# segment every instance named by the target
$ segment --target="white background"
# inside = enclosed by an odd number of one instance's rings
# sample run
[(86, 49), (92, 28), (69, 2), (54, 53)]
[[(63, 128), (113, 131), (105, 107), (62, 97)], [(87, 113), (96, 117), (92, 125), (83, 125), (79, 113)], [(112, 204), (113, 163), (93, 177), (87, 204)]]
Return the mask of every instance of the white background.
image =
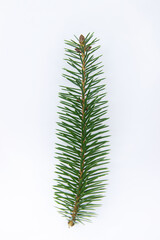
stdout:
[[(94, 239), (109, 240), (160, 240), (160, 234), (160, 137), (160, 2), (155, 0), (96, 0), (80, 0), (58, 0), (0, 0), (0, 154), (0, 240), (51, 240), (55, 239), (80, 240)], [(95, 37), (100, 38), (101, 47), (98, 54), (103, 54), (102, 58), (106, 79), (109, 104), (109, 108), (111, 143), (109, 184), (103, 205), (98, 211), (98, 217), (90, 224), (78, 225), (68, 229), (66, 220), (60, 216), (55, 207), (52, 188), (55, 168), (54, 150), (56, 138), (55, 133), (56, 128), (59, 85), (68, 84), (61, 76), (64, 65), (64, 39), (71, 39), (75, 35), (85, 34), (89, 32), (95, 32)]]

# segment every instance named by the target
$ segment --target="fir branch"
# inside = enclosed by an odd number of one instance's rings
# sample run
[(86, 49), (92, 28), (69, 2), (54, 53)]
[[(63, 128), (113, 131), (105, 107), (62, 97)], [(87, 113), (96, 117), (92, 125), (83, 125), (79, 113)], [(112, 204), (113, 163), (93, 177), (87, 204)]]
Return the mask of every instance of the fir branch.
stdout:
[(104, 177), (108, 172), (106, 165), (109, 161), (106, 157), (108, 153), (108, 141), (105, 139), (109, 136), (106, 123), (105, 123), (108, 118), (104, 117), (107, 112), (107, 102), (104, 98), (106, 94), (104, 91), (105, 89), (105, 84), (98, 84), (105, 79), (99, 75), (103, 74), (101, 62), (98, 62), (101, 55), (95, 58), (94, 53), (98, 50), (100, 46), (93, 47), (93, 45), (97, 43), (98, 39), (97, 38), (93, 39), (93, 34), (88, 33), (85, 39), (84, 35), (80, 35), (79, 39), (75, 36), (77, 41), (69, 40), (64, 41), (71, 48), (65, 48), (67, 58), (65, 59), (71, 69), (64, 68), (65, 73), (62, 75), (75, 86), (73, 87), (61, 86), (63, 91), (59, 94), (61, 106), (60, 107), (59, 118), (61, 121), (57, 123), (60, 127), (57, 131), (57, 135), (62, 143), (57, 143), (57, 158), (60, 162), (56, 166), (56, 172), (58, 176), (56, 180), (57, 184), (54, 185), (55, 193), (55, 201), (62, 207), (58, 207), (62, 215), (68, 219), (68, 225), (71, 226), (78, 222), (90, 221), (90, 217), (95, 216), (94, 208), (100, 206), (100, 204), (96, 204), (104, 195), (106, 185)]

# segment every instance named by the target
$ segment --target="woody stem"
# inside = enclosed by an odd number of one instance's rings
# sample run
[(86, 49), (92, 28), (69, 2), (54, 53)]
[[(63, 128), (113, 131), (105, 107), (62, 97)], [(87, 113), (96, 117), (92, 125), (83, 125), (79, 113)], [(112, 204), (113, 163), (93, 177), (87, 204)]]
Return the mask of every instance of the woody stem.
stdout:
[(76, 216), (78, 211), (80, 196), (80, 191), (82, 187), (82, 180), (84, 168), (85, 156), (85, 130), (86, 132), (85, 125), (85, 107), (86, 103), (85, 94), (85, 82), (86, 78), (85, 73), (85, 53), (84, 43), (80, 45), (83, 47), (84, 51), (84, 52), (81, 53), (82, 61), (82, 125), (81, 142), (81, 161), (79, 175), (79, 182), (78, 191), (76, 197), (75, 204), (71, 215), (71, 219), (68, 223), (69, 226), (73, 226), (75, 221)]

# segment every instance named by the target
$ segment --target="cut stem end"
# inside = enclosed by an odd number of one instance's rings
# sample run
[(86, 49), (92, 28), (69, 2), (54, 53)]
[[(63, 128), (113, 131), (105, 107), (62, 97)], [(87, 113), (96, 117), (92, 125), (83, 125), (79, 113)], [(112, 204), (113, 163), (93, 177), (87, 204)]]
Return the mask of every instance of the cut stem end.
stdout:
[(69, 220), (68, 225), (69, 228), (73, 226), (74, 226), (74, 222), (71, 220)]

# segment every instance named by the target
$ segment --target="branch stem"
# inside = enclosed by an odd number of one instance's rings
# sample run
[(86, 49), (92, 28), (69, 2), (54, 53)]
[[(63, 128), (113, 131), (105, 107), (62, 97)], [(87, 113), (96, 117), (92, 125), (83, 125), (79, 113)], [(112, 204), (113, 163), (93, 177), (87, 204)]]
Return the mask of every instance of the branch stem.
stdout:
[(86, 79), (85, 72), (85, 54), (86, 50), (85, 45), (85, 39), (83, 35), (81, 35), (79, 39), (80, 46), (83, 48), (83, 52), (81, 52), (82, 62), (82, 124), (81, 147), (81, 164), (79, 174), (79, 182), (78, 189), (74, 206), (71, 216), (71, 220), (69, 220), (68, 225), (69, 227), (74, 225), (75, 221), (79, 206), (80, 195), (80, 191), (82, 187), (82, 178), (84, 169), (85, 155), (85, 137), (84, 139), (85, 133), (85, 107), (86, 103), (85, 94), (85, 83)]

